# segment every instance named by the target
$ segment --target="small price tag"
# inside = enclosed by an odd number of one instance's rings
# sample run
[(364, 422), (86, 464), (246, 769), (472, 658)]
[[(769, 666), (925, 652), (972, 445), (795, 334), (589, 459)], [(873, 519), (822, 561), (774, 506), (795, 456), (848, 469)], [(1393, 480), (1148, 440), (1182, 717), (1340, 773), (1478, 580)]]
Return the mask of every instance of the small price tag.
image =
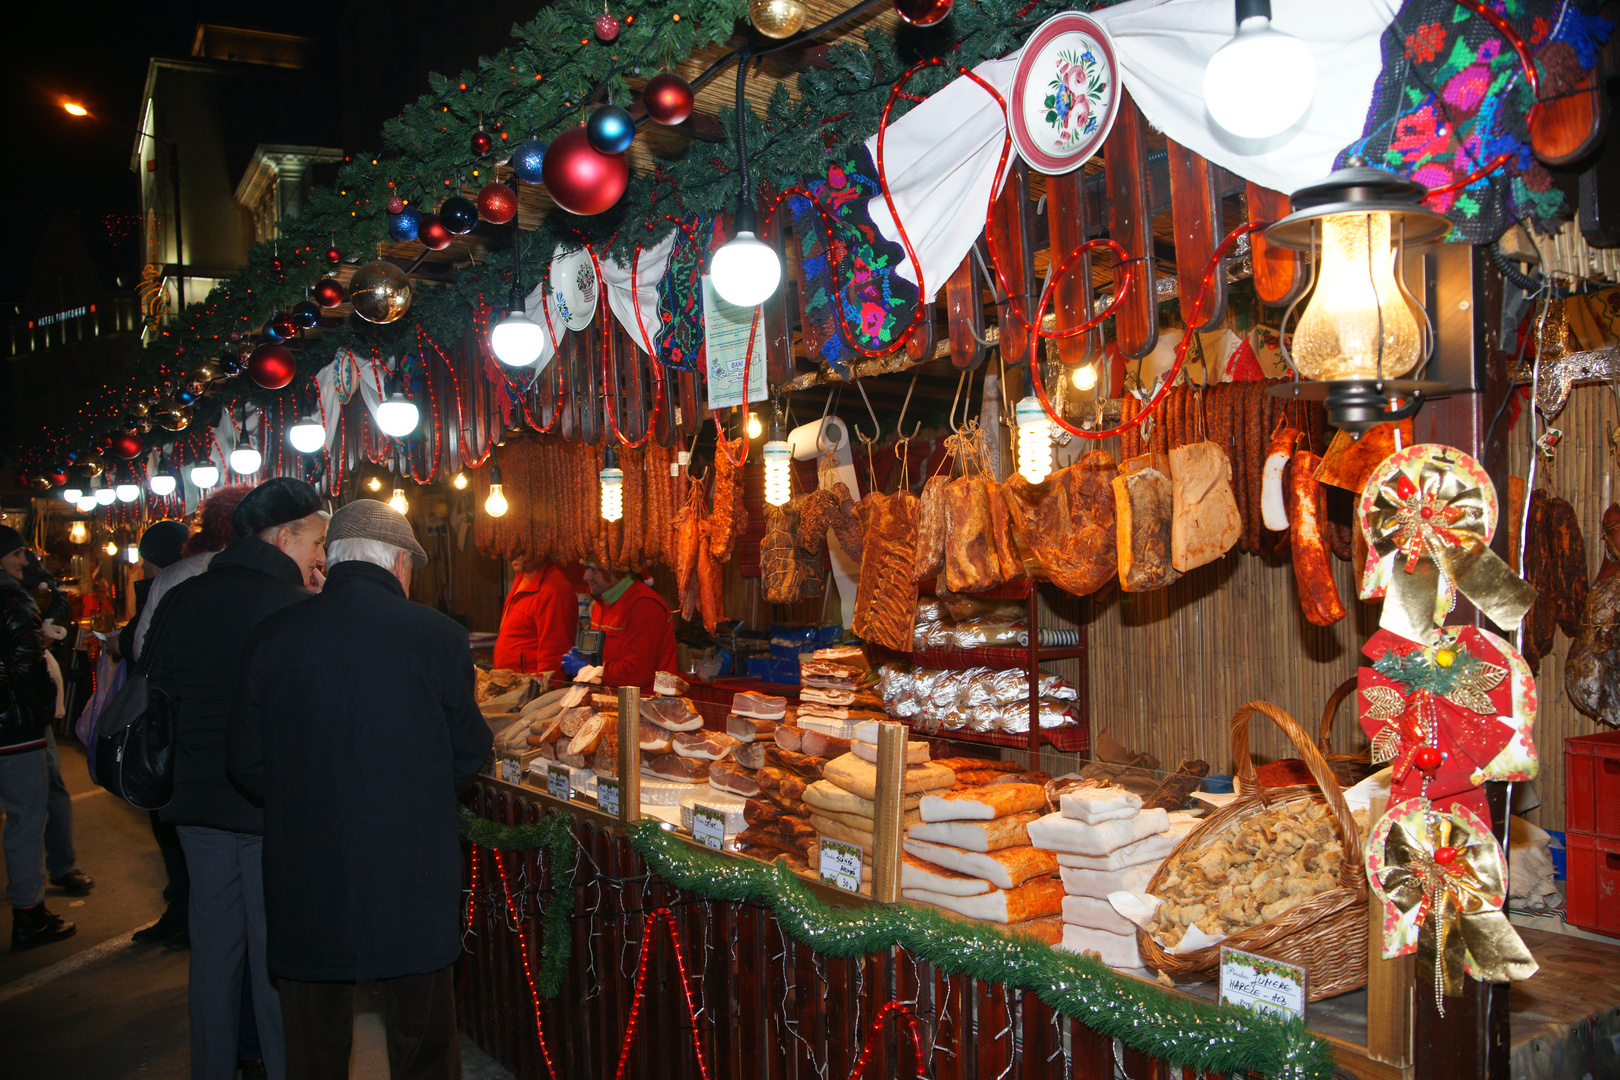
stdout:
[(1284, 1018), (1295, 1017), (1304, 1018), (1306, 1002), (1306, 970), (1302, 967), (1281, 962), (1260, 955), (1222, 946), (1220, 953), (1220, 991), (1222, 1003), (1245, 1005), (1257, 1011), (1271, 1013)]
[(597, 783), (597, 797), (599, 809), (608, 814), (615, 816), (619, 816), (621, 805), (621, 786), (618, 780), (599, 776)]
[(567, 801), (571, 799), (572, 795), (570, 770), (566, 766), (558, 765), (551, 765), (547, 771), (547, 784), (548, 792), (551, 796), (560, 800)]
[(722, 811), (699, 805), (693, 807), (693, 822), (692, 829), (693, 837), (712, 849), (719, 850), (724, 847), (726, 832), (725, 816)]
[(499, 778), (508, 783), (515, 784), (522, 784), (522, 767), (520, 759), (515, 756), (507, 755), (501, 759), (499, 765)]
[(863, 853), (860, 847), (818, 836), (819, 860), (819, 876), (821, 881), (852, 892), (859, 892), (862, 871)]

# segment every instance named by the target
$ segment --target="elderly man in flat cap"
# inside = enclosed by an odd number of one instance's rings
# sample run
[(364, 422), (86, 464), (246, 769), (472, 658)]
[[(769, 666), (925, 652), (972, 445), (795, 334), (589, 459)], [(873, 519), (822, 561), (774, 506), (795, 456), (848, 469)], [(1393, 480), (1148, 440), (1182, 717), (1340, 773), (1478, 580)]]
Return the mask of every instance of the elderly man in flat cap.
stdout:
[(407, 520), (382, 502), (359, 499), (333, 513), (327, 535), (327, 579), (322, 593), (263, 622), (250, 637), (229, 751), (230, 773), (242, 789), (263, 800), (269, 971), (279, 982), (290, 1077), (347, 1079), (355, 981), (374, 981), (382, 997), (391, 1075), (395, 1080), (452, 1080), (461, 1076), (451, 968), (459, 953), (462, 877), (455, 796), (486, 762), (493, 738), (474, 699), (474, 671), (466, 630), (449, 617), (407, 599), (412, 572), (428, 561)]
[(261, 862), (263, 815), (227, 778), (225, 748), (248, 634), (266, 615), (311, 598), (306, 588), (320, 559), (327, 526), (320, 498), (310, 484), (290, 478), (272, 478), (254, 488), (236, 506), (231, 520), (236, 539), (210, 561), (207, 571), (174, 587), (159, 602), (141, 652), (151, 660), (148, 680), (179, 700), (173, 800), (158, 812), (161, 822), (176, 826), (189, 874), (191, 1080), (234, 1080), (237, 1070), (244, 971), (250, 972), (253, 1008), (268, 1080), (282, 1080), (284, 1070), (279, 999), (267, 979)]

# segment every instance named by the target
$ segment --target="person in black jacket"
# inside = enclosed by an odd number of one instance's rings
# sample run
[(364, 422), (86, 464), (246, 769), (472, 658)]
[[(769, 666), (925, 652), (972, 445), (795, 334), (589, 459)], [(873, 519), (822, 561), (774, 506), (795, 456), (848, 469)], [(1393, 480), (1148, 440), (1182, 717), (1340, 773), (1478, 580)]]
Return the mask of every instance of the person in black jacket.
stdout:
[(3, 843), (8, 880), (7, 897), (13, 909), (12, 951), (18, 951), (70, 937), (76, 930), (75, 926), (44, 907), (44, 838), (49, 787), (45, 756), (46, 732), (54, 712), (56, 689), (45, 660), (41, 620), (36, 602), (21, 583), (29, 555), (22, 536), (14, 529), (0, 525), (0, 668), (4, 677), (0, 679), (0, 804), (5, 812)]
[(268, 616), (249, 637), (237, 710), (228, 748), (231, 777), (248, 793), (263, 797), (264, 877), (269, 966), (280, 987), (289, 1075), (316, 1080), (347, 1080), (353, 1017), (353, 983), (374, 980), (382, 998), (391, 1075), (396, 1080), (452, 1080), (461, 1076), (451, 973), (461, 947), (462, 872), (456, 796), (486, 762), (493, 738), (474, 700), (474, 669), (465, 629), (444, 615), (407, 599), (411, 573), (427, 561), (405, 518), (381, 502), (360, 499), (335, 511), (329, 526), (325, 589), (308, 602)]
[(177, 826), (190, 877), (190, 1032), (192, 1080), (233, 1080), (237, 1070), (239, 1013), (245, 965), (250, 974), (255, 1015), (268, 1080), (284, 1080), (281, 1004), (267, 977), (261, 859), (264, 815), (227, 779), (225, 751), (247, 635), (266, 616), (311, 598), (305, 587), (322, 555), (326, 521), (316, 491), (305, 482), (277, 477), (258, 486), (237, 506), (232, 522), (239, 538), (213, 558), (206, 572), (173, 588), (159, 603), (142, 650), (151, 654), (149, 681), (179, 699), (173, 800), (160, 811), (161, 820)]

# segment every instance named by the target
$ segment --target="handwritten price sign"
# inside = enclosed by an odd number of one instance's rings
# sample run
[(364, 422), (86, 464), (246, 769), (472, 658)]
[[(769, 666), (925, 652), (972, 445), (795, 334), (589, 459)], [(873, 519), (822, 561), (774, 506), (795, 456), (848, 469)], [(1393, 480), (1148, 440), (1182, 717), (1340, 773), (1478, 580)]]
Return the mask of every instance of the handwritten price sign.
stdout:
[(1245, 1005), (1257, 1011), (1272, 1013), (1284, 1018), (1304, 1017), (1306, 1001), (1306, 970), (1302, 967), (1284, 963), (1256, 954), (1225, 947), (1221, 948), (1220, 986), (1222, 1003)]

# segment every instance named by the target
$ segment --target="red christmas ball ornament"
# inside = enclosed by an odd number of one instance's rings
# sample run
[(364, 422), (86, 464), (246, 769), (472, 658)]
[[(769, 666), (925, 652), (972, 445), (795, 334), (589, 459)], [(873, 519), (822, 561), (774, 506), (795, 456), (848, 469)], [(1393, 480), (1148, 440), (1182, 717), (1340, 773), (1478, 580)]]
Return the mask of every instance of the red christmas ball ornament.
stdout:
[(182, 343), (175, 346), (175, 356), (185, 356), (187, 351), (187, 346)]
[(473, 153), (480, 156), (489, 153), (493, 146), (493, 139), (481, 126), (471, 135), (470, 146)]
[(923, 27), (935, 25), (947, 17), (952, 9), (954, 0), (896, 0), (896, 11), (902, 20), (913, 25)]
[(604, 9), (603, 13), (596, 18), (594, 25), (594, 33), (599, 40), (605, 43), (616, 40), (620, 32), (620, 21)]
[(575, 127), (568, 130), (554, 140), (547, 149), (542, 169), (543, 182), (553, 200), (565, 211), (582, 216), (598, 215), (618, 203), (628, 183), (628, 163), (625, 155), (604, 155), (590, 145), (584, 127)]
[(54, 470), (46, 475), (52, 486), (62, 486), (66, 484), (67, 480), (67, 475), (64, 471), (58, 470)]
[(1435, 772), (1443, 762), (1444, 756), (1438, 748), (1430, 746), (1419, 747), (1414, 753), (1412, 760), (1415, 767), (1424, 773), (1431, 774)]
[(284, 262), (278, 256), (271, 259), (270, 264), (270, 269), (275, 273), (279, 274), (283, 272), (284, 268)]
[(328, 249), (325, 253), (325, 260), (330, 265), (336, 265), (340, 263), (342, 259), (342, 252), (334, 246)]
[(111, 446), (112, 440), (110, 436), (104, 435), (95, 439), (91, 445), (93, 452), (97, 454), (103, 454), (107, 453)]
[(480, 192), (477, 198), (477, 207), (480, 217), (491, 224), (504, 224), (510, 222), (516, 216), (518, 207), (516, 195), (512, 188), (503, 183), (494, 182), (485, 186)]
[(421, 219), (417, 237), (429, 250), (443, 250), (453, 242), (454, 237), (441, 221), (437, 215), (425, 214)]
[(236, 330), (233, 330), (228, 333), (228, 340), (233, 343), (241, 341), (242, 333)]
[(647, 113), (655, 122), (665, 126), (680, 124), (690, 117), (694, 109), (694, 93), (690, 85), (684, 78), (672, 72), (664, 72), (651, 79), (643, 90), (643, 104)]
[(397, 195), (393, 195), (387, 200), (386, 207), (387, 213), (396, 215), (402, 212), (405, 208), (405, 202), (401, 196)]
[(143, 450), (143, 440), (136, 434), (125, 431), (112, 437), (110, 445), (110, 452), (116, 457), (127, 460), (136, 457)]
[(1456, 859), (1460, 852), (1458, 848), (1453, 846), (1443, 846), (1435, 849), (1434, 856), (1435, 861), (1444, 866), (1450, 866)]
[(311, 294), (312, 299), (323, 308), (331, 308), (342, 304), (346, 299), (346, 292), (342, 284), (332, 278), (328, 277), (320, 280), (313, 288)]
[(276, 315), (272, 320), (271, 325), (276, 334), (283, 339), (291, 337), (296, 333), (299, 328), (289, 312), (284, 312)]
[(296, 375), (297, 367), (296, 357), (291, 350), (282, 345), (267, 343), (256, 348), (248, 359), (247, 372), (252, 381), (263, 389), (278, 390), (288, 385)]

